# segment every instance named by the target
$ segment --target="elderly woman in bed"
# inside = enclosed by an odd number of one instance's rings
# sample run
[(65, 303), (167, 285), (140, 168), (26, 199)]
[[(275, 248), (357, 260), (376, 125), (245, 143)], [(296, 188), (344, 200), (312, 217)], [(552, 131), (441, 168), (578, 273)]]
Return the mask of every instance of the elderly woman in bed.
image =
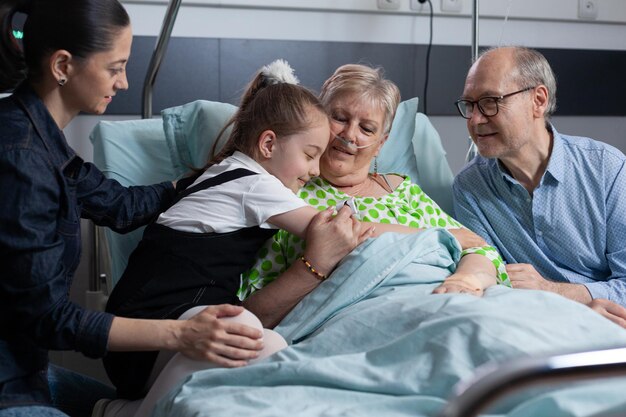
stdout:
[[(382, 76), (381, 70), (361, 65), (343, 65), (324, 83), (320, 97), (331, 117), (331, 132), (334, 136), (320, 162), (321, 176), (310, 180), (300, 191), (300, 197), (320, 210), (347, 204), (354, 210), (357, 220), (381, 223), (398, 224), (416, 228), (442, 227), (449, 230), (459, 241), (466, 254), (477, 253), (485, 256), (494, 264), (498, 283), (508, 283), (508, 277), (498, 253), (480, 238), (444, 212), (409, 177), (396, 174), (378, 174), (376, 166), (376, 157), (387, 139), (400, 97), (397, 86)], [(281, 230), (264, 246), (254, 267), (244, 274), (239, 294), (246, 307), (257, 315), (266, 327), (273, 327), (307, 294), (319, 284), (325, 273), (329, 273), (339, 260), (333, 249), (333, 238), (329, 239), (328, 245), (307, 253), (303, 240)], [(456, 286), (453, 278), (434, 292), (450, 291), (482, 294), (482, 288), (468, 288), (465, 281)], [(374, 173), (369, 172), (373, 159)]]

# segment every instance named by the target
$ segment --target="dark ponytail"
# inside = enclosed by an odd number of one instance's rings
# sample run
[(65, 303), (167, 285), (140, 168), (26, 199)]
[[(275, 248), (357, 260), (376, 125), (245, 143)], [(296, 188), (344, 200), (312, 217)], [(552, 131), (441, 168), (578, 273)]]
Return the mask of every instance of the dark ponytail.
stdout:
[[(25, 78), (35, 81), (42, 76), (43, 60), (53, 52), (62, 49), (66, 50), (78, 59), (84, 59), (97, 52), (105, 51), (111, 48), (115, 36), (124, 28), (130, 25), (129, 16), (118, 0), (3, 0), (0, 5), (0, 92), (14, 88), (19, 82)], [(16, 12), (22, 12), (27, 15), (21, 49), (13, 34), (12, 20)]]
[(10, 90), (26, 76), (26, 68), (22, 52), (13, 31), (13, 18), (16, 12), (26, 12), (31, 8), (24, 4), (29, 2), (8, 0), (0, 2), (0, 93)]

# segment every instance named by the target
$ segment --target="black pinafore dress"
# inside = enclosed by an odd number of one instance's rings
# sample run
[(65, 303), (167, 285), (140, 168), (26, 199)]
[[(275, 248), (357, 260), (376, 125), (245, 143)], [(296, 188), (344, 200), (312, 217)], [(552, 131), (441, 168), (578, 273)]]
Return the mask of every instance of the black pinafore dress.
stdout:
[[(146, 227), (142, 240), (131, 255), (126, 270), (109, 297), (106, 311), (121, 317), (152, 319), (176, 319), (186, 311), (195, 306), (227, 303), (240, 304), (236, 294), (240, 284), (240, 274), (253, 264), (258, 248), (277, 231), (256, 226), (225, 233), (194, 233), (178, 231), (162, 225), (152, 223)], [(137, 352), (109, 352), (103, 359), (108, 376), (116, 387), (119, 397), (133, 399), (145, 396), (144, 388), (159, 351)], [(174, 203), (193, 193), (243, 177), (257, 174), (245, 169), (235, 169), (215, 176), (181, 192)]]

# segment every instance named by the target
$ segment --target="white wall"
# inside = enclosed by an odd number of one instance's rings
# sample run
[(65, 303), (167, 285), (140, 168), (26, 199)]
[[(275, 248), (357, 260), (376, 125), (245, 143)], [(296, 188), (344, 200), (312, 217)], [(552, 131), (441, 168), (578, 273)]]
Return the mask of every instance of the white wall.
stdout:
[[(275, 39), (399, 43), (428, 43), (428, 19), (425, 5), (422, 12), (412, 11), (409, 6), (410, 0), (399, 0), (400, 9), (396, 11), (384, 11), (377, 8), (377, 0), (183, 0), (173, 36), (223, 37), (228, 38)], [(481, 44), (513, 43), (539, 47), (607, 49), (624, 50), (626, 7), (623, 0), (598, 0), (598, 18), (594, 20), (578, 19), (578, 2), (574, 0), (479, 0), (480, 40)], [(440, 0), (432, 0), (435, 15), (434, 44), (470, 45), (471, 23), (470, 15), (473, 2), (469, 0), (460, 0), (464, 9), (459, 13), (440, 12)], [(152, 35), (158, 33), (167, 2), (162, 0), (126, 0), (125, 4), (132, 18), (136, 35)], [(508, 10), (510, 16), (504, 31), (501, 24)]]
[[(200, 37), (395, 43), (428, 44), (429, 26), (426, 9), (416, 12), (409, 8), (410, 0), (401, 0), (398, 11), (382, 11), (377, 9), (377, 0), (184, 0), (172, 36)], [(533, 47), (585, 49), (626, 50), (626, 0), (597, 0), (598, 16), (595, 20), (578, 19), (578, 0), (480, 0), (479, 45), (518, 44)], [(559, 132), (590, 136), (612, 144), (626, 153), (626, 117), (555, 117), (554, 122)], [(439, 0), (433, 0), (435, 15), (432, 42), (439, 45), (470, 45), (472, 29), (470, 16), (472, 1), (464, 0), (461, 13), (441, 13)], [(462, 167), (468, 142), (464, 120), (459, 117), (435, 116), (431, 118), (442, 138), (454, 173)], [(167, 2), (160, 0), (129, 0), (123, 2), (130, 13), (135, 35), (155, 36), (159, 33)], [(80, 116), (67, 127), (66, 134), (70, 143), (84, 159), (91, 160), (92, 148), (87, 136), (98, 120), (140, 118), (138, 116), (107, 117)], [(99, 362), (80, 359), (72, 354), (54, 355), (55, 361), (104, 379)], [(89, 235), (86, 235), (83, 259), (72, 294), (80, 302), (88, 281), (90, 258)], [(508, 10), (510, 16), (505, 25), (504, 16)], [(133, 85), (136, 90), (143, 86)]]

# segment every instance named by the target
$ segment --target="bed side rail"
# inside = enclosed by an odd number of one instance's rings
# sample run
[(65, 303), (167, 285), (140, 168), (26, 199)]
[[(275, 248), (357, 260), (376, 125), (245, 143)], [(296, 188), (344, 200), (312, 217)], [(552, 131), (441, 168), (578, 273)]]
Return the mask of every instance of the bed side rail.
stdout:
[[(152, 118), (152, 91), (163, 58), (167, 50), (172, 31), (182, 0), (170, 0), (164, 18), (161, 30), (154, 49), (148, 68), (144, 82), (142, 100), (142, 119)], [(92, 259), (91, 276), (86, 296), (87, 298), (87, 305), (99, 310), (99, 306), (106, 302), (106, 298), (102, 301), (106, 295), (106, 291), (103, 287), (106, 281), (106, 275), (103, 271), (102, 265), (104, 261), (103, 259), (106, 255), (101, 247), (102, 238), (101, 232), (95, 224), (91, 223)]]
[(626, 348), (616, 348), (538, 358), (525, 358), (504, 367), (488, 364), (479, 368), (475, 377), (470, 380), (459, 383), (455, 389), (456, 395), (443, 410), (439, 417), (475, 417), (488, 406), (505, 395), (533, 386), (550, 383), (574, 381), (611, 377), (626, 376)]
[(172, 31), (182, 0), (170, 0), (164, 18), (161, 30), (154, 50), (150, 61), (144, 82), (142, 104), (142, 119), (152, 118), (152, 90), (163, 58), (167, 50)]

